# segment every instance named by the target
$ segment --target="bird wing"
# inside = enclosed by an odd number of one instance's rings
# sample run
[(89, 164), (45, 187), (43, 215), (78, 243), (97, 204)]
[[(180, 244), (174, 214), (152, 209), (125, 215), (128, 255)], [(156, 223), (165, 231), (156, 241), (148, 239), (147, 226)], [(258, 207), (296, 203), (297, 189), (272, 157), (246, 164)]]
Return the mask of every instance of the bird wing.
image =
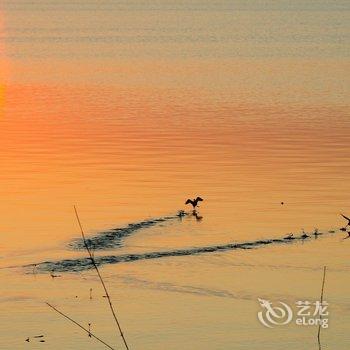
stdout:
[(346, 216), (342, 214), (340, 214), (342, 217), (349, 221), (350, 221), (350, 218), (349, 218)]
[(200, 197), (198, 197), (197, 196), (196, 201), (202, 201), (204, 200)]
[(190, 199), (186, 199), (188, 200), (184, 203), (187, 204), (193, 204), (193, 201)]

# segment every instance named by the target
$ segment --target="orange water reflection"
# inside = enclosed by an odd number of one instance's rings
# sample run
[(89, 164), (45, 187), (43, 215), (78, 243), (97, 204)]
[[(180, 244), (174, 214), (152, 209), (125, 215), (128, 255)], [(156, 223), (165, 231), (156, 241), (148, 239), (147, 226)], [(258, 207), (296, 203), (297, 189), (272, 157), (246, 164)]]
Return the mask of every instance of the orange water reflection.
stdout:
[[(8, 87), (5, 118), (1, 120), (2, 197), (1, 208), (4, 215), (1, 225), (5, 233), (3, 250), (17, 251), (44, 245), (55, 245), (56, 240), (62, 242), (76, 232), (71, 210), (74, 203), (78, 203), (86, 213), (88, 228), (95, 230), (129, 220), (147, 216), (167, 214), (183, 207), (183, 199), (194, 193), (200, 193), (208, 199), (203, 208), (216, 216), (217, 229), (229, 230), (238, 229), (243, 238), (259, 229), (277, 231), (313, 225), (334, 225), (337, 209), (347, 210), (346, 181), (349, 165), (347, 161), (347, 148), (349, 121), (346, 107), (338, 106), (305, 107), (276, 105), (268, 107), (256, 103), (235, 105), (194, 96), (174, 98), (174, 93), (159, 90), (155, 92), (119, 90), (112, 87), (63, 88), (58, 86), (14, 85)], [(282, 199), (287, 205), (282, 209), (279, 204)]]
[[(35, 275), (21, 268), (23, 264), (85, 256), (84, 252), (68, 250), (67, 243), (79, 235), (72, 207), (77, 204), (87, 235), (147, 218), (172, 214), (184, 207), (184, 199), (199, 194), (205, 199), (200, 208), (202, 222), (191, 217), (143, 230), (125, 239), (121, 248), (100, 254), (141, 253), (279, 237), (289, 232), (337, 229), (343, 224), (339, 211), (350, 214), (349, 181), (349, 66), (346, 56), (346, 13), (334, 11), (201, 11), (165, 9), (145, 11), (134, 1), (129, 12), (117, 2), (105, 2), (101, 5), (94, 0), (87, 2), (7, 2), (6, 31), (0, 18), (0, 55), (0, 213), (0, 267), (21, 266), (17, 269), (1, 269), (0, 347), (21, 349), (26, 336), (44, 331), (53, 348), (93, 349), (96, 345), (46, 308), (42, 301), (49, 300), (86, 324), (93, 318), (93, 330), (115, 345), (117, 341), (94, 273), (65, 274), (54, 280), (47, 274)], [(332, 326), (325, 338), (338, 349), (347, 349), (349, 276), (348, 242), (340, 232), (288, 246), (271, 246), (259, 249), (149, 260), (102, 267), (133, 349), (195, 349), (243, 349), (250, 343), (252, 349), (279, 349), (288, 342), (291, 350), (314, 346), (310, 329), (288, 328), (269, 333), (256, 322), (257, 297), (294, 302), (300, 299), (314, 299), (318, 296), (323, 265), (328, 265), (327, 294), (332, 304)], [(94, 289), (93, 302), (87, 298), (92, 285)]]

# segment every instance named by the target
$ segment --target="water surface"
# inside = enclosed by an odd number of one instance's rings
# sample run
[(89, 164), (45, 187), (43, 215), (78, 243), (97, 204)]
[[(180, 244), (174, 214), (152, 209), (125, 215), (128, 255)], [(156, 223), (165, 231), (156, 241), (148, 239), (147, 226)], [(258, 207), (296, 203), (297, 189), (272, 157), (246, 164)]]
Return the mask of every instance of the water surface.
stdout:
[[(226, 1), (159, 1), (151, 2), (90, 1), (6, 0), (0, 4), (0, 176), (1, 242), (0, 246), (1, 286), (1, 348), (19, 349), (37, 345), (23, 342), (27, 336), (44, 332), (49, 349), (95, 349), (97, 344), (46, 307), (44, 301), (48, 300), (86, 325), (91, 321), (95, 331), (111, 343), (122, 346), (116, 336), (94, 271), (60, 272), (61, 277), (53, 279), (46, 273), (30, 274), (24, 265), (86, 258), (86, 252), (71, 248), (80, 236), (72, 207), (77, 204), (87, 235), (91, 238), (107, 232), (163, 217), (174, 217), (187, 198), (200, 195), (205, 199), (199, 210), (202, 220), (189, 216), (180, 221), (177, 217), (135, 230), (96, 253), (97, 257), (140, 256), (153, 253), (199, 250), (199, 254), (164, 256), (160, 259), (135, 259), (101, 267), (133, 349), (246, 349), (299, 349), (305, 346), (317, 349), (314, 328), (290, 326), (269, 331), (257, 322), (258, 298), (288, 301), (318, 299), (323, 265), (329, 268), (326, 295), (331, 304), (331, 326), (323, 335), (323, 349), (347, 349), (349, 342), (346, 332), (349, 325), (349, 241), (337, 230), (345, 223), (338, 213), (350, 214), (349, 154), (350, 128), (349, 101), (349, 4), (344, 1)], [(205, 247), (278, 239), (290, 232), (313, 231), (316, 226), (322, 232), (337, 231), (315, 239), (287, 244), (269, 244), (251, 249), (226, 249), (200, 254)], [(92, 302), (89, 298), (90, 288), (94, 289)]]

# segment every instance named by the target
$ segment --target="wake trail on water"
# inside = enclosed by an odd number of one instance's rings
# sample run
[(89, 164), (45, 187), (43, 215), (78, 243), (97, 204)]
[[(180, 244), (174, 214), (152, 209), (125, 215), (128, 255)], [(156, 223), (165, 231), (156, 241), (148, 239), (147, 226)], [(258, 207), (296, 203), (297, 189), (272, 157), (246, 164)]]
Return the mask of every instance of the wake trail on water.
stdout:
[[(198, 247), (193, 247), (181, 249), (175, 249), (160, 251), (114, 255), (102, 256), (95, 256), (94, 259), (97, 266), (113, 264), (134, 262), (144, 260), (157, 259), (169, 257), (188, 256), (193, 256), (201, 254), (238, 250), (244, 250), (255, 249), (270, 245), (284, 245), (300, 242), (310, 241), (313, 237), (305, 237), (304, 234), (280, 238), (266, 239), (236, 243), (230, 243)], [(91, 269), (93, 266), (89, 257), (72, 259), (64, 259), (57, 261), (47, 261), (36, 264), (37, 271), (42, 273), (51, 271), (64, 272), (78, 272)], [(163, 218), (162, 221), (155, 219), (151, 221), (146, 221), (136, 224), (130, 224), (126, 229), (130, 227), (132, 232), (139, 229), (148, 227), (160, 222), (176, 218), (176, 216)], [(130, 234), (127, 230), (123, 237)], [(335, 233), (335, 231), (330, 231), (327, 233)], [(318, 235), (325, 235), (325, 233), (319, 233)], [(28, 267), (34, 265), (26, 265)], [(118, 236), (118, 239), (122, 238)]]
[[(144, 229), (152, 227), (158, 225), (162, 223), (168, 222), (180, 218), (176, 215), (172, 216), (166, 216), (155, 218), (150, 219), (128, 224), (127, 226), (119, 228), (114, 228), (97, 234), (86, 239), (86, 242), (92, 251), (98, 251), (119, 248), (123, 246), (123, 240), (127, 237)], [(85, 250), (84, 242), (82, 238), (74, 240), (68, 244), (68, 248), (75, 250)]]

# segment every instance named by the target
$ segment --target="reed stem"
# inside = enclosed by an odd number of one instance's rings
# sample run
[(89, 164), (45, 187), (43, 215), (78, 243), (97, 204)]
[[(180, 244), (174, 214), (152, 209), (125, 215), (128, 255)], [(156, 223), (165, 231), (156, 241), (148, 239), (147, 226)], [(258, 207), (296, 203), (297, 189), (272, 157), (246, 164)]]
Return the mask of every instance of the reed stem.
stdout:
[[(323, 278), (321, 292), (320, 300), (321, 306), (323, 303), (324, 288), (325, 284), (326, 276), (326, 271), (327, 267), (325, 266), (324, 265), (323, 274)], [(320, 323), (318, 329), (318, 339), (319, 347), (321, 346), (320, 339), (321, 330), (321, 326), (322, 314), (320, 316)]]
[(89, 255), (89, 257), (93, 266), (96, 271), (100, 281), (103, 288), (112, 314), (118, 329), (120, 336), (121, 336), (126, 349), (129, 350), (129, 348), (122, 330), (120, 323), (118, 319), (110, 298), (107, 288), (101, 274), (95, 261), (92, 253), (88, 245), (86, 240), (85, 235), (78, 213), (76, 206), (74, 206), (75, 213), (81, 232), (82, 237), (84, 244), (85, 247)]
[(47, 302), (46, 303), (47, 305), (55, 311), (73, 323), (85, 331), (91, 337), (92, 337), (98, 341), (103, 344), (108, 348), (112, 350), (116, 350), (116, 349), (112, 347), (101, 339), (95, 335), (89, 330), (84, 327), (70, 317), (65, 314)]

